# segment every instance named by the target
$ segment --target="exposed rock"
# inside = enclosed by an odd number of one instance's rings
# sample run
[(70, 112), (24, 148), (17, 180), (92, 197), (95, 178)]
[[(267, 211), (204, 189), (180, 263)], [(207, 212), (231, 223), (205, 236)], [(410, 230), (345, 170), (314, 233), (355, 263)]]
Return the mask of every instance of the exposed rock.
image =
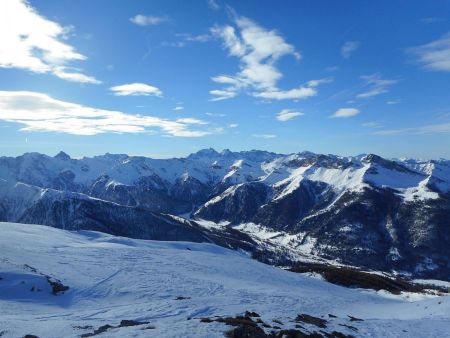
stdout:
[(240, 325), (237, 327), (232, 329), (225, 332), (225, 337), (230, 338), (266, 338), (269, 336), (262, 329), (257, 326), (245, 325)]
[(326, 328), (327, 326), (327, 320), (316, 317), (306, 314), (301, 314), (297, 316), (295, 320), (298, 322), (301, 322), (314, 325), (321, 328)]
[(46, 276), (46, 278), (48, 282), (52, 288), (52, 293), (53, 295), (57, 295), (61, 293), (64, 294), (68, 289), (69, 291), (69, 287), (63, 284), (62, 283), (62, 282), (56, 279), (49, 276)]
[(342, 267), (324, 264), (312, 263), (297, 263), (296, 265), (288, 270), (299, 273), (318, 273), (328, 282), (348, 287), (357, 288), (364, 288), (376, 290), (385, 290), (394, 294), (399, 294), (403, 292), (428, 293), (431, 289), (439, 293), (446, 293), (450, 292), (447, 288), (438, 286), (430, 285), (417, 284), (397, 276), (393, 277), (363, 271), (359, 269), (346, 267)]
[(149, 324), (149, 322), (143, 322), (132, 320), (122, 320), (119, 325), (119, 327), (125, 327), (132, 326), (136, 326), (145, 324)]
[[(103, 325), (93, 331), (94, 332), (82, 334), (81, 337), (83, 338), (95, 336), (103, 333), (111, 329), (125, 327), (129, 327), (142, 325), (149, 324), (149, 322), (144, 322), (133, 320), (122, 320), (119, 325), (115, 326), (110, 325), (110, 324)], [(144, 329), (154, 329), (155, 327), (151, 325), (143, 328)]]
[(177, 300), (187, 300), (192, 298), (190, 297), (178, 296), (174, 299)]
[(359, 318), (348, 315), (348, 316), (351, 322), (352, 321), (356, 321), (360, 322), (365, 320)]

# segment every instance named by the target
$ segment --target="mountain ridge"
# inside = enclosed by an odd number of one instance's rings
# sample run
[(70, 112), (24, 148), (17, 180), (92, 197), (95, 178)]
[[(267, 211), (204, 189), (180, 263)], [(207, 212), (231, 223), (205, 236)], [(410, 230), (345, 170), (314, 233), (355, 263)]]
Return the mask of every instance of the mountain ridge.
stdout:
[[(52, 157), (37, 153), (29, 153), (16, 157), (0, 157), (0, 221), (47, 224), (58, 228), (67, 223), (73, 229), (97, 230), (130, 237), (152, 239), (186, 240), (186, 236), (196, 241), (209, 240), (218, 244), (246, 250), (270, 263), (278, 264), (308, 257), (337, 260), (342, 263), (372, 269), (449, 279), (450, 216), (450, 160), (389, 160), (373, 154), (346, 157), (305, 152), (284, 155), (260, 150), (233, 152), (226, 149), (220, 152), (209, 147), (183, 158), (158, 159), (120, 154), (111, 154), (73, 159), (63, 151)], [(158, 237), (152, 236), (151, 228), (157, 229)], [(281, 239), (271, 238), (276, 232)], [(261, 233), (272, 234), (262, 238)]]

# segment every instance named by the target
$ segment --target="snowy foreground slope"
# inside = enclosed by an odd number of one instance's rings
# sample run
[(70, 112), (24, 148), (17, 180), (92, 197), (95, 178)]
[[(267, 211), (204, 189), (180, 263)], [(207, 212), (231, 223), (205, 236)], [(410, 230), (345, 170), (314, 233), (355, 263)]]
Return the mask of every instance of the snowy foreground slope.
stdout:
[[(446, 337), (450, 331), (450, 297), (425, 298), (417, 295), (397, 296), (340, 287), (317, 279), (289, 272), (257, 262), (238, 252), (213, 245), (184, 242), (161, 242), (129, 239), (90, 231), (70, 232), (45, 226), (8, 223), (0, 223), (0, 337), (22, 337), (28, 333), (41, 337), (79, 337), (107, 324), (115, 327), (105, 331), (97, 337), (220, 337), (233, 327), (217, 322), (201, 322), (199, 318), (211, 318), (215, 316), (236, 316), (248, 311), (256, 311), (267, 325), (294, 329), (296, 315), (305, 314), (327, 319), (326, 328), (319, 328), (311, 324), (301, 323), (303, 332), (328, 332), (337, 331), (349, 335), (365, 337)], [(70, 288), (63, 294), (53, 295), (47, 278), (57, 279)], [(132, 320), (150, 323), (136, 326), (117, 327), (122, 320)], [(349, 315), (364, 320), (351, 321)], [(277, 328), (265, 328), (267, 333)], [(277, 319), (281, 324), (272, 322)]]

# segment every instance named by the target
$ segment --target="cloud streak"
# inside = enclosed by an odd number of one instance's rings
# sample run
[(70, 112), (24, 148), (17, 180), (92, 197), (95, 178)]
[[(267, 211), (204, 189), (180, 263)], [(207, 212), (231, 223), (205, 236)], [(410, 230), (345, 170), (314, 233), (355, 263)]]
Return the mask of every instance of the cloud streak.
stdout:
[(303, 112), (293, 111), (289, 109), (285, 109), (278, 113), (276, 117), (278, 121), (285, 122), (299, 116), (305, 115), (304, 114)]
[(369, 75), (361, 76), (361, 78), (365, 83), (368, 88), (365, 92), (360, 93), (355, 97), (363, 99), (369, 98), (383, 94), (389, 92), (389, 87), (399, 82), (398, 80), (390, 79), (383, 79), (380, 73), (376, 73)]
[(450, 72), (450, 32), (441, 37), (441, 38), (426, 44), (408, 49), (409, 53), (416, 57), (417, 61), (426, 69), (434, 71), (441, 71)]
[(220, 9), (220, 7), (219, 3), (215, 0), (207, 0), (208, 7), (211, 9), (216, 11)]
[(362, 123), (361, 126), (367, 128), (378, 128), (382, 127), (382, 124), (378, 122), (364, 122), (366, 123)]
[(268, 139), (272, 139), (277, 137), (277, 135), (273, 134), (252, 134), (252, 137), (259, 138)]
[(159, 16), (147, 15), (139, 14), (129, 19), (131, 22), (139, 26), (153, 26), (161, 24), (169, 21), (169, 18), (166, 16)]
[[(178, 137), (200, 137), (215, 133), (217, 131), (204, 129), (208, 123), (199, 119), (187, 118), (172, 120), (152, 116), (133, 114), (128, 114), (123, 112), (93, 108), (74, 103), (58, 100), (42, 93), (22, 91), (0, 91), (0, 120), (16, 123), (23, 125), (20, 131), (56, 132), (77, 135), (93, 135), (105, 133), (140, 133), (149, 132), (159, 129), (163, 135)], [(200, 130), (195, 128), (201, 126)]]
[(356, 41), (348, 41), (344, 43), (344, 44), (341, 48), (341, 56), (344, 58), (349, 58), (360, 46), (360, 42)]
[(450, 123), (443, 123), (441, 124), (436, 124), (428, 125), (417, 127), (408, 128), (390, 129), (377, 131), (372, 133), (372, 135), (377, 135), (386, 136), (390, 135), (409, 134), (423, 135), (430, 134), (428, 135), (435, 134), (450, 133)]
[(42, 16), (24, 0), (1, 0), (0, 5), (0, 68), (17, 68), (43, 74), (52, 74), (67, 81), (95, 84), (102, 83), (93, 77), (83, 74), (77, 69), (67, 66), (71, 61), (83, 61), (88, 58), (76, 51), (74, 47), (66, 43), (67, 33), (73, 28), (62, 27), (59, 23), (49, 20)]

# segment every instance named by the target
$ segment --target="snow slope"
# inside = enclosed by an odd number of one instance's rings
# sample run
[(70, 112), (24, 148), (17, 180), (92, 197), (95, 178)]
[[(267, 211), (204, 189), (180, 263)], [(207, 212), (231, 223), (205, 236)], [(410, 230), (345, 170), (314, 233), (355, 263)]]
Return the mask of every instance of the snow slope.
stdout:
[[(150, 322), (154, 329), (146, 329), (146, 325), (110, 329), (97, 337), (221, 337), (230, 327), (220, 323), (203, 323), (197, 318), (241, 314), (246, 310), (258, 312), (264, 321), (273, 325), (272, 319), (280, 319), (283, 328), (294, 328), (293, 318), (302, 313), (327, 318), (328, 322), (326, 332), (334, 330), (363, 337), (445, 337), (450, 331), (450, 297), (431, 298), (411, 297), (414, 301), (372, 292), (343, 288), (326, 282), (259, 263), (240, 253), (209, 244), (197, 244), (186, 242), (160, 242), (128, 239), (89, 231), (74, 233), (43, 226), (0, 223), (0, 331), (3, 337), (21, 337), (29, 333), (42, 337), (77, 337), (105, 324), (116, 326), (124, 319)], [(58, 279), (71, 288), (63, 295), (52, 296), (43, 279), (44, 274)], [(348, 314), (365, 320), (350, 323)], [(303, 324), (309, 331), (318, 330), (309, 324)], [(338, 324), (351, 325), (359, 331), (354, 331)], [(42, 291), (32, 292), (33, 285)], [(191, 298), (175, 300), (179, 296)], [(332, 313), (338, 318), (328, 318)]]

